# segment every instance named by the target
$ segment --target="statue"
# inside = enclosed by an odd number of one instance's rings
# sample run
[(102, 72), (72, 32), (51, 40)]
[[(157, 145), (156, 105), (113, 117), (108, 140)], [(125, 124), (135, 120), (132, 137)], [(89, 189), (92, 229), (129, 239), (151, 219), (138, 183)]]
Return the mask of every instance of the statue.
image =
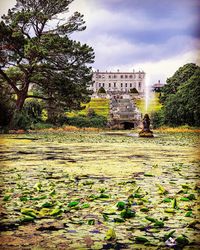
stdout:
[(153, 134), (153, 133), (150, 129), (150, 119), (148, 114), (145, 114), (143, 120), (143, 127), (142, 131), (139, 132), (139, 137), (154, 137)]

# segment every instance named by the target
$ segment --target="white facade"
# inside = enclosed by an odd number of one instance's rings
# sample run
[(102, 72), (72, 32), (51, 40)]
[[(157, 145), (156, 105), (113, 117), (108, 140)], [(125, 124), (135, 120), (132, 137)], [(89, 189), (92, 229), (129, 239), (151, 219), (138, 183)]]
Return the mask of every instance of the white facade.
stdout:
[(143, 71), (135, 72), (120, 72), (119, 70), (116, 72), (102, 72), (98, 70), (94, 72), (93, 73), (93, 85), (90, 86), (89, 89), (94, 91), (94, 94), (98, 92), (99, 88), (103, 87), (106, 91), (108, 93), (117, 92), (128, 93), (131, 89), (136, 88), (137, 90), (140, 94), (144, 94), (145, 88), (145, 74)]

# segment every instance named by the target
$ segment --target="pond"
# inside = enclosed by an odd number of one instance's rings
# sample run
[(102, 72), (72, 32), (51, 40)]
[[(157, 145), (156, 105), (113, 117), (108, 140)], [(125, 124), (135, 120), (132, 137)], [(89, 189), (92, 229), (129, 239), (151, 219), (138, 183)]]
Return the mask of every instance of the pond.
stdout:
[(200, 188), (199, 177), (199, 133), (157, 133), (155, 138), (139, 138), (135, 136), (130, 136), (133, 132), (120, 132), (114, 133), (78, 131), (76, 132), (41, 132), (17, 135), (0, 135), (0, 142), (1, 206), (0, 210), (1, 218), (1, 230), (0, 249), (127, 249), (189, 249), (200, 249), (200, 243), (198, 235), (200, 227), (199, 208), (199, 192)]

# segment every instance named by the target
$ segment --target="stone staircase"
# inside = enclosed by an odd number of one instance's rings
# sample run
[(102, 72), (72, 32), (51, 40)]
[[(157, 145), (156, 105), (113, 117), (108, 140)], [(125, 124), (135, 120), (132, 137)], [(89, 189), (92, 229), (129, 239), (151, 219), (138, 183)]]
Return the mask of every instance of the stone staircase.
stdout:
[(115, 95), (111, 97), (110, 102), (110, 112), (109, 127), (113, 129), (130, 129), (134, 128), (138, 126), (141, 120), (141, 115), (137, 109), (133, 101), (129, 95)]

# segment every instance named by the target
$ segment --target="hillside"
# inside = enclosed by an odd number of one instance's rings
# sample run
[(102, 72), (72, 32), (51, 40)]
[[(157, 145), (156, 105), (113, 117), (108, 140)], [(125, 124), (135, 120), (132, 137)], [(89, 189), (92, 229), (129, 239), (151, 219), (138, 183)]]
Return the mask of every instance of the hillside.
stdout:
[(85, 109), (81, 110), (82, 111), (67, 113), (68, 117), (71, 117), (79, 115), (87, 115), (89, 109), (93, 109), (97, 115), (103, 116), (107, 118), (109, 114), (109, 99), (103, 98), (92, 98), (90, 102), (86, 104), (83, 104), (84, 107), (85, 105)]

